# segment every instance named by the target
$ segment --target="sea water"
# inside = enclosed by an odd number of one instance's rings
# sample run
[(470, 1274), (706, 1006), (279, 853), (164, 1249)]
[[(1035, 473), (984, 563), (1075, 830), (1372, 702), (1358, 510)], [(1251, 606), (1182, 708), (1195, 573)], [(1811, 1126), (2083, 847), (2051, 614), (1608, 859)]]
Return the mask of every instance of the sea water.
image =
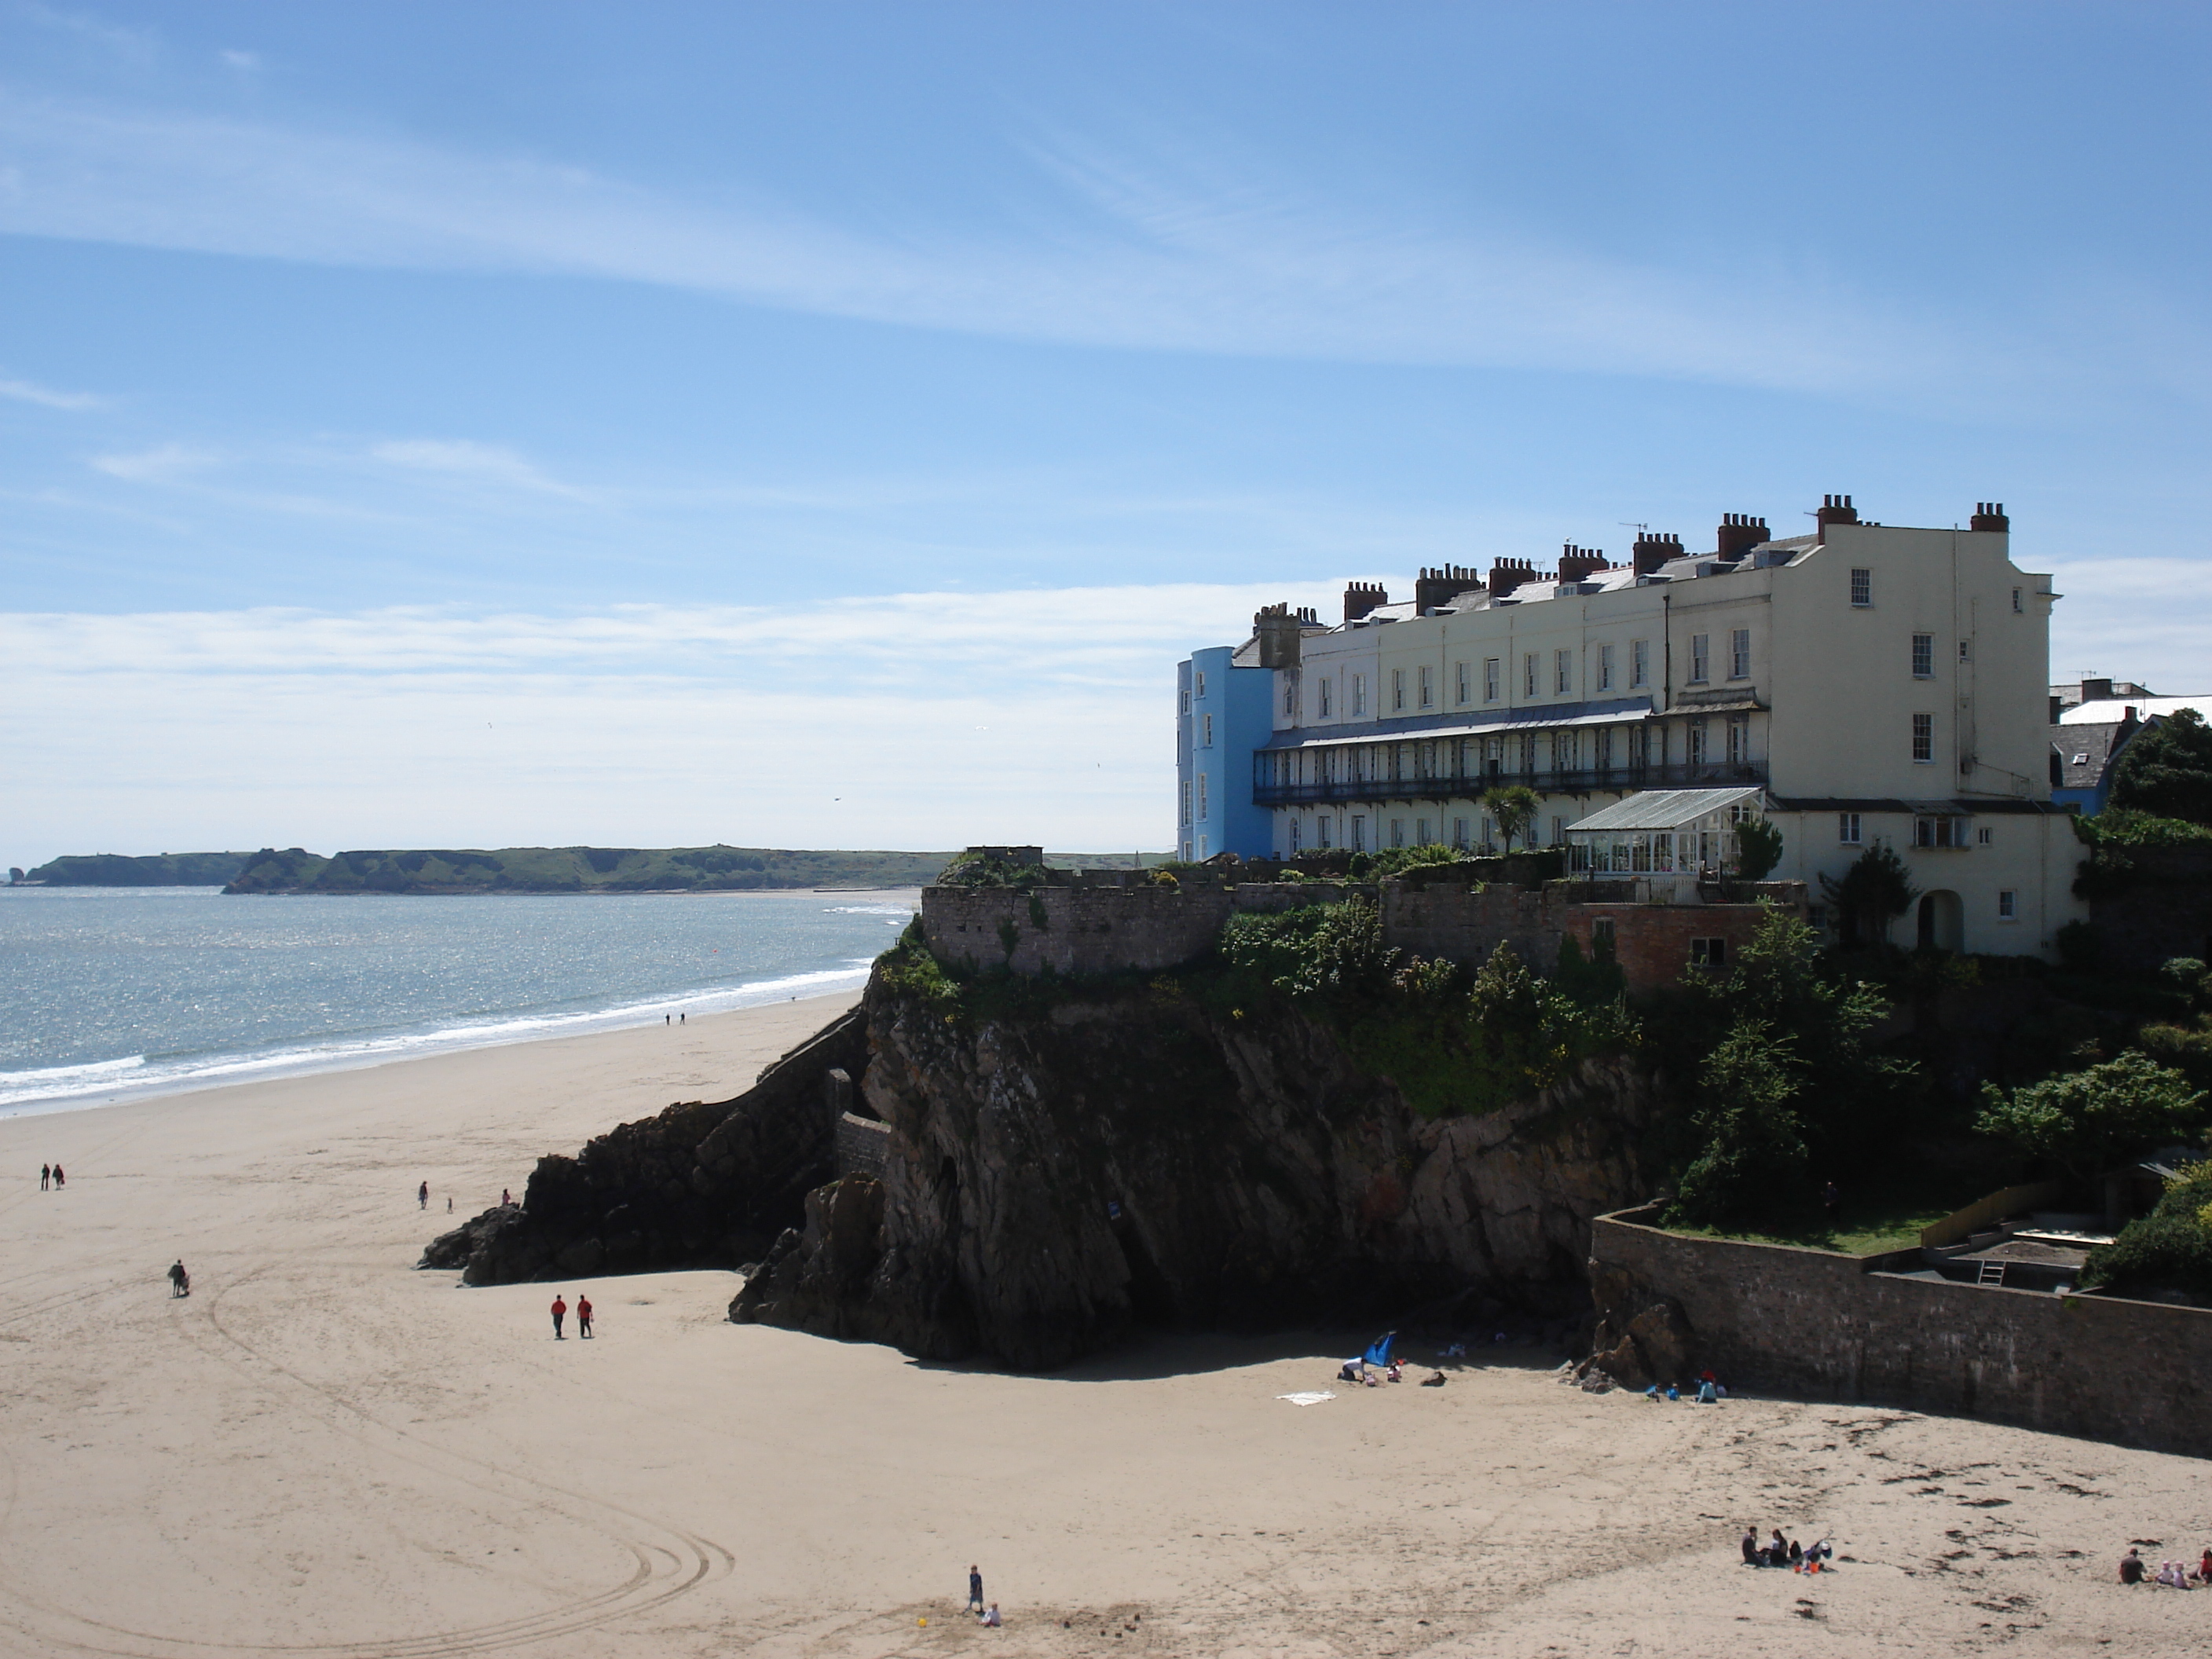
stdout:
[(341, 1068), (434, 1052), (653, 1023), (670, 1013), (715, 1012), (859, 988), (873, 957), (893, 943), (917, 905), (917, 893), (746, 892), (718, 894), (440, 896), (224, 896), (217, 889), (0, 888), (0, 1115), (51, 1110), (297, 1072)]

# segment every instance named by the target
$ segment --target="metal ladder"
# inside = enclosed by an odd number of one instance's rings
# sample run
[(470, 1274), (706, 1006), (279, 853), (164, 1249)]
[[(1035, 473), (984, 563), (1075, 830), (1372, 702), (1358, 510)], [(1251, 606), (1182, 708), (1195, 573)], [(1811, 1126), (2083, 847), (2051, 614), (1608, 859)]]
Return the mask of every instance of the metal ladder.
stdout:
[(2007, 1263), (2001, 1261), (1984, 1259), (1979, 1265), (1977, 1285), (2002, 1286)]

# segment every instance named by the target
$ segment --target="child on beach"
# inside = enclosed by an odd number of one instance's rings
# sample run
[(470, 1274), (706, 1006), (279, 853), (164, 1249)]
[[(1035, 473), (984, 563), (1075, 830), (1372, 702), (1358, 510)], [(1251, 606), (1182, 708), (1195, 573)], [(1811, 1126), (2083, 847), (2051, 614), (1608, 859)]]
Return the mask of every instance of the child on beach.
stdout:
[(969, 1610), (978, 1614), (981, 1613), (984, 1607), (982, 1583), (978, 1565), (971, 1564), (969, 1577)]
[(1002, 1623), (998, 1605), (994, 1602), (989, 1605), (988, 1611), (980, 1615), (979, 1623), (985, 1627), (996, 1628), (1001, 1627)]

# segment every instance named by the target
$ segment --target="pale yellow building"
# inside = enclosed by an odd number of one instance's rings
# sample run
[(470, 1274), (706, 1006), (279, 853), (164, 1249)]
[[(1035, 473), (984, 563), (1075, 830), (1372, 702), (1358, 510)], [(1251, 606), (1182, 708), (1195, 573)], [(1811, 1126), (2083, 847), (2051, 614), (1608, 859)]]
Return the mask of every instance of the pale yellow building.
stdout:
[(1677, 538), (1645, 535), (1624, 565), (1570, 546), (1555, 571), (1503, 561), (1486, 574), (1455, 568), (1423, 572), (1412, 602), (1389, 603), (1378, 588), (1348, 588), (1340, 626), (1304, 626), (1275, 648), (1273, 736), (1253, 754), (1255, 803), (1269, 811), (1273, 852), (1422, 844), (1497, 847), (1500, 838), (1478, 798), (1492, 782), (1527, 782), (1542, 799), (1532, 840), (1564, 845), (1569, 825), (1641, 789), (1758, 786), (1762, 793), (1733, 811), (1760, 811), (1784, 832), (1784, 859), (1773, 875), (1819, 885), (1879, 841), (1896, 848), (1924, 896), (1895, 935), (1976, 952), (2050, 954), (2057, 928), (2086, 912), (2069, 890), (2081, 854), (2066, 814), (2051, 805), (2048, 691), (2049, 577), (2015, 567), (2002, 507), (1983, 503), (1966, 528), (1905, 528), (1860, 521), (1848, 497), (1827, 497), (1811, 535), (1773, 538), (1763, 520), (1730, 514), (1711, 552), (1689, 553)]

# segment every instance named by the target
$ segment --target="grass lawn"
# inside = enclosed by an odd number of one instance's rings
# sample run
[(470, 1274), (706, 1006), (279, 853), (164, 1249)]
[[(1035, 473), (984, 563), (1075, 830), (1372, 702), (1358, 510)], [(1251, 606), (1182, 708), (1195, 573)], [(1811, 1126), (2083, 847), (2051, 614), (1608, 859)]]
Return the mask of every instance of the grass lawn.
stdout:
[(1800, 1224), (1771, 1224), (1764, 1229), (1677, 1226), (1668, 1230), (1686, 1235), (1818, 1249), (1859, 1255), (1918, 1247), (1921, 1231), (1982, 1195), (1978, 1192), (1935, 1198), (1923, 1191), (1889, 1195), (1870, 1194), (1861, 1199), (1845, 1198), (1838, 1224), (1832, 1229), (1817, 1208)]

